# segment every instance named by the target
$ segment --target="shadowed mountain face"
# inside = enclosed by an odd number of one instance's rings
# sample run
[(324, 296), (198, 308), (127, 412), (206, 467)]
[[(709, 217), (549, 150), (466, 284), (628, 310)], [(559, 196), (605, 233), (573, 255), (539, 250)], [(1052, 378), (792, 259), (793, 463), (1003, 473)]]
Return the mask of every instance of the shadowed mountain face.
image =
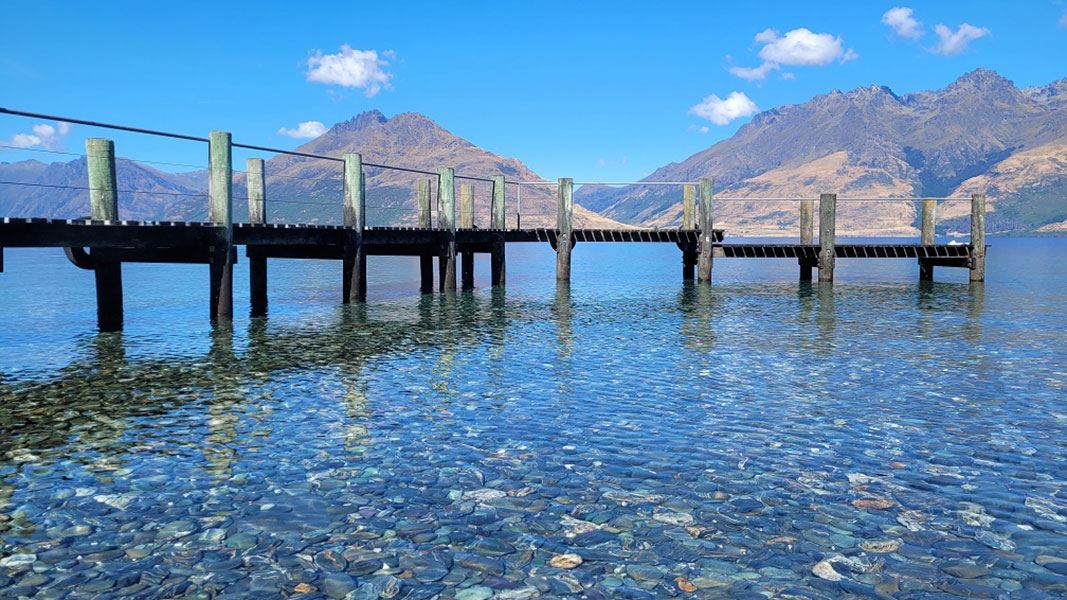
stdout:
[[(542, 180), (517, 159), (498, 156), (448, 132), (427, 117), (409, 112), (387, 118), (379, 111), (370, 111), (333, 126), (328, 132), (296, 149), (301, 152), (338, 157), (347, 152), (361, 152), (365, 163), (395, 165), (436, 173), (440, 166), (453, 166), (458, 176), (487, 178), (501, 173), (510, 181)], [(266, 159), (268, 220), (280, 222), (338, 223), (342, 222), (342, 164), (335, 161), (279, 155)], [(0, 186), (0, 215), (67, 218), (83, 216), (89, 212), (87, 191), (87, 178), (84, 157), (70, 162), (46, 164), (36, 161), (0, 162), (0, 180), (64, 187)], [(166, 173), (144, 164), (119, 159), (117, 169), (120, 192), (120, 217), (127, 219), (204, 220), (207, 212), (207, 172)], [(366, 166), (366, 188), (369, 225), (413, 225), (417, 223), (415, 191), (419, 179), (431, 180), (433, 220), (436, 225), (437, 177)], [(554, 225), (557, 200), (554, 186), (526, 186), (522, 192), (522, 226)], [(491, 197), (490, 183), (456, 177), (457, 205), (463, 185), (472, 185), (474, 224), (488, 228)], [(245, 173), (234, 175), (234, 218), (243, 219), (247, 213)], [(601, 228), (620, 225), (576, 206), (576, 225)], [(515, 227), (519, 199), (517, 186), (509, 184), (506, 188), (507, 224)], [(235, 162), (234, 169), (244, 170), (245, 164)]]
[[(832, 192), (845, 196), (957, 196), (983, 191), (990, 197), (990, 230), (998, 231), (1046, 229), (1067, 218), (1067, 79), (1037, 88), (1020, 89), (993, 71), (979, 70), (964, 75), (944, 89), (898, 96), (883, 85), (817, 96), (805, 104), (784, 106), (761, 113), (731, 137), (678, 163), (669, 164), (653, 172), (646, 180), (676, 181), (713, 176), (717, 194), (726, 197), (809, 197)], [(620, 221), (665, 226), (681, 222), (680, 190), (635, 186), (618, 189), (586, 187), (576, 192), (576, 202)], [(715, 206), (716, 219), (731, 232), (776, 233), (796, 232), (796, 203), (722, 201)], [(838, 228), (849, 234), (914, 233), (915, 207), (905, 203), (839, 203)], [(966, 228), (967, 202), (943, 204), (940, 213), (943, 229)]]

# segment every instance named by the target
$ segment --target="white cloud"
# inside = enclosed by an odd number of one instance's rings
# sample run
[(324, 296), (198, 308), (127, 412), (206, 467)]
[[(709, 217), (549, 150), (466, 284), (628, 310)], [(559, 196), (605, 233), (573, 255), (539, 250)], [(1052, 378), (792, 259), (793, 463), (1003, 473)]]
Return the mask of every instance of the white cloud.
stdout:
[(954, 55), (964, 51), (971, 42), (986, 36), (990, 34), (990, 30), (983, 27), (976, 27), (963, 22), (954, 33), (949, 27), (942, 24), (936, 25), (934, 30), (940, 40), (933, 52), (944, 55)]
[(729, 94), (727, 98), (723, 99), (714, 94), (706, 97), (699, 103), (689, 109), (690, 114), (706, 119), (717, 125), (725, 125), (736, 119), (753, 115), (759, 110), (755, 103), (743, 93), (735, 91)]
[[(851, 48), (845, 48), (842, 39), (827, 33), (816, 33), (804, 28), (797, 28), (780, 35), (776, 30), (768, 28), (756, 34), (753, 39), (756, 44), (762, 46), (757, 54), (764, 60), (758, 67), (732, 67), (728, 69), (731, 74), (748, 81), (762, 81), (773, 71), (784, 65), (791, 66), (824, 66), (836, 60), (842, 63), (857, 59), (859, 55)], [(792, 79), (791, 75), (783, 74), (783, 78)]]
[[(784, 65), (799, 66), (824, 66), (846, 55), (841, 38), (825, 33), (815, 33), (805, 28), (797, 28), (780, 37), (773, 31), (763, 31), (755, 37), (756, 41), (765, 44), (758, 55), (766, 61)], [(852, 52), (853, 57), (859, 56)]]
[(374, 97), (382, 88), (389, 89), (392, 76), (386, 69), (389, 63), (386, 59), (391, 59), (395, 54), (391, 51), (378, 52), (374, 50), (355, 50), (346, 44), (341, 46), (340, 52), (333, 54), (324, 54), (319, 50), (307, 59), (308, 70), (306, 76), (307, 81), (363, 89), (366, 97)]
[(327, 129), (323, 123), (318, 121), (306, 121), (298, 124), (297, 128), (289, 129), (284, 127), (279, 129), (278, 133), (292, 138), (305, 139), (317, 138), (325, 133)]
[(921, 23), (913, 17), (913, 9), (905, 7), (894, 7), (885, 12), (881, 18), (881, 22), (890, 27), (897, 36), (910, 39), (918, 39), (923, 35), (923, 31)]
[(1062, 28), (1067, 28), (1067, 11), (1065, 11), (1060, 18), (1058, 22), (1058, 26)]
[(752, 68), (740, 67), (730, 67), (729, 72), (738, 77), (750, 81), (762, 81), (768, 76), (770, 72), (778, 68), (777, 64), (769, 62), (763, 62), (760, 66)]
[(43, 122), (32, 126), (32, 133), (17, 133), (13, 135), (7, 144), (18, 148), (30, 148), (39, 147), (50, 150), (60, 150), (62, 140), (69, 132), (71, 128), (70, 124), (65, 122), (58, 122), (55, 126)]

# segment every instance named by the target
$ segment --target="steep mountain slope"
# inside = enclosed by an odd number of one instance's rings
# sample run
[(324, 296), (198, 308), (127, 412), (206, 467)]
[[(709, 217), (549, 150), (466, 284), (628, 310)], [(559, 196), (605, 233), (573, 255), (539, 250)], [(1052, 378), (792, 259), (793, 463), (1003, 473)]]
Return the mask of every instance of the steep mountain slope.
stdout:
[[(875, 86), (817, 96), (805, 104), (784, 106), (758, 114), (732, 137), (677, 163), (668, 164), (649, 175), (648, 181), (678, 181), (713, 176), (717, 195), (734, 198), (815, 196), (832, 191), (842, 197), (927, 196), (960, 195), (982, 190), (990, 195), (991, 229), (1032, 230), (1067, 217), (1062, 180), (1067, 174), (1062, 145), (1067, 142), (1067, 79), (1043, 87), (1021, 90), (993, 71), (979, 70), (964, 75), (942, 90), (898, 96), (886, 87)], [(680, 191), (671, 188), (632, 186), (616, 189), (586, 187), (576, 192), (576, 202), (624, 222), (670, 226), (681, 220)], [(733, 233), (794, 233), (798, 211), (794, 202), (722, 201), (716, 205), (716, 220)], [(838, 229), (851, 234), (914, 233), (915, 207), (908, 203), (840, 202)], [(970, 209), (963, 201), (943, 206), (943, 228), (956, 229), (966, 225), (960, 217)]]
[[(406, 113), (387, 118), (378, 111), (369, 111), (332, 127), (328, 132), (296, 149), (301, 152), (338, 157), (347, 152), (362, 152), (364, 162), (402, 166), (436, 173), (438, 167), (453, 166), (458, 175), (485, 178), (501, 173), (511, 181), (536, 181), (542, 179), (517, 159), (498, 156), (452, 134), (422, 115)], [(266, 161), (268, 218), (282, 222), (339, 223), (342, 218), (342, 168), (339, 162), (277, 154)], [(175, 219), (200, 220), (206, 217), (207, 172), (166, 173), (143, 164), (120, 160), (117, 166), (120, 194), (120, 215), (129, 219)], [(413, 225), (417, 221), (415, 194), (418, 179), (430, 179), (436, 209), (436, 177), (396, 170), (368, 167), (366, 187), (369, 225)], [(0, 185), (0, 216), (78, 217), (88, 213), (88, 194), (82, 189)], [(76, 188), (87, 186), (84, 158), (65, 163), (45, 164), (34, 160), (0, 164), (0, 180)], [(557, 198), (553, 186), (526, 187), (522, 194), (522, 226), (554, 224)], [(461, 185), (473, 185), (475, 226), (488, 227), (491, 196), (489, 183), (457, 177), (457, 203)], [(234, 176), (234, 206), (237, 219), (246, 216), (246, 177), (242, 171)], [(621, 225), (577, 206), (575, 217), (578, 226), (603, 227)], [(506, 203), (508, 226), (515, 226), (518, 198), (516, 185), (507, 185)], [(243, 163), (234, 163), (235, 170), (246, 168)]]

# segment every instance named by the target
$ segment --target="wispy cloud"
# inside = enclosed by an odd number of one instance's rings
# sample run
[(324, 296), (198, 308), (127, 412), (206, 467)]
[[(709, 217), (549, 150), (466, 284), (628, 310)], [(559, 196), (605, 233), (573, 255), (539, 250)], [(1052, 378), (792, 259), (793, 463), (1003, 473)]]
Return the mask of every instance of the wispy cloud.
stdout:
[(1067, 28), (1067, 11), (1065, 11), (1061, 16), (1058, 22), (1058, 26), (1062, 28)]
[(298, 124), (296, 128), (291, 129), (282, 127), (278, 131), (279, 134), (298, 139), (309, 139), (316, 138), (324, 134), (327, 130), (324, 124), (318, 121), (306, 121)]
[(306, 81), (364, 90), (364, 95), (369, 98), (374, 96), (382, 90), (391, 88), (392, 74), (386, 70), (389, 64), (388, 60), (395, 57), (394, 51), (358, 50), (346, 44), (341, 46), (340, 51), (334, 54), (325, 54), (317, 50), (307, 59)]
[(881, 22), (890, 27), (894, 34), (901, 37), (915, 40), (920, 38), (924, 34), (921, 22), (915, 19), (913, 15), (913, 9), (906, 7), (894, 7), (885, 12), (881, 18)]
[(742, 92), (733, 91), (724, 99), (714, 94), (707, 96), (699, 103), (689, 109), (690, 114), (706, 119), (717, 125), (725, 125), (736, 119), (753, 115), (759, 110), (756, 104)]
[(973, 41), (989, 35), (991, 31), (984, 27), (976, 27), (964, 22), (955, 31), (943, 24), (936, 25), (934, 30), (939, 39), (939, 43), (933, 50), (936, 54), (953, 55), (963, 52), (969, 45)]
[(757, 55), (764, 60), (758, 67), (730, 67), (729, 72), (737, 77), (750, 81), (762, 81), (772, 72), (783, 66), (825, 66), (835, 61), (846, 62), (857, 59), (859, 55), (853, 49), (845, 47), (842, 38), (828, 33), (817, 33), (805, 28), (797, 28), (780, 35), (776, 30), (768, 28), (754, 35), (754, 42), (761, 47)]
[(43, 122), (32, 126), (31, 133), (15, 133), (6, 144), (18, 148), (31, 148), (38, 147), (50, 150), (57, 150), (61, 148), (63, 138), (70, 132), (71, 124), (64, 122), (57, 122), (55, 126)]

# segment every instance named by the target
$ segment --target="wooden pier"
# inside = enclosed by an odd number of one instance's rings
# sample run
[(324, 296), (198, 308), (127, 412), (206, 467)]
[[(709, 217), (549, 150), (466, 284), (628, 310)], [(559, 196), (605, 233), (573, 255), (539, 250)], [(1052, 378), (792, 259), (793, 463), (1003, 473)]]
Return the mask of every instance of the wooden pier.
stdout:
[(209, 268), (209, 315), (212, 320), (229, 320), (233, 314), (233, 265), (238, 259), (237, 246), (244, 246), (249, 268), (251, 315), (263, 315), (268, 309), (268, 259), (327, 259), (343, 261), (342, 302), (364, 302), (367, 288), (366, 256), (419, 256), (422, 292), (433, 292), (434, 258), (439, 262), (437, 288), (444, 292), (456, 291), (458, 273), (465, 290), (474, 287), (474, 254), (490, 254), (492, 286), (506, 285), (506, 245), (512, 243), (550, 243), (557, 253), (556, 280), (569, 283), (572, 251), (577, 243), (674, 243), (682, 253), (682, 277), (710, 284), (715, 258), (781, 258), (798, 260), (801, 280), (812, 280), (812, 269), (818, 269), (820, 282), (832, 282), (837, 258), (904, 258), (918, 261), (920, 280), (932, 279), (935, 266), (969, 268), (971, 282), (985, 279), (984, 194), (973, 195), (970, 244), (934, 244), (935, 202), (923, 202), (920, 244), (836, 244), (836, 194), (824, 194), (820, 199), (818, 240), (814, 230), (814, 200), (800, 201), (800, 244), (723, 243), (723, 231), (714, 229), (712, 180), (707, 178), (683, 187), (683, 223), (678, 229), (589, 229), (573, 227), (573, 180), (558, 179), (558, 204), (556, 228), (509, 229), (505, 226), (504, 193), (507, 182), (503, 176), (491, 177), (490, 227), (474, 228), (472, 188), (462, 183), (457, 207), (454, 169), (445, 167), (438, 172), (438, 223), (432, 223), (430, 181), (420, 181), (417, 189), (418, 227), (366, 227), (365, 163), (357, 152), (343, 155), (343, 226), (267, 223), (267, 195), (262, 158), (247, 160), (248, 223), (232, 222), (232, 141), (229, 133), (214, 130), (208, 137), (209, 165), (208, 222), (150, 222), (121, 220), (118, 210), (114, 143), (104, 139), (86, 140), (91, 219), (4, 218), (0, 224), (0, 269), (2, 273), (4, 247), (63, 247), (72, 263), (95, 274), (99, 328), (106, 331), (121, 329), (123, 317), (121, 265), (130, 262), (207, 264)]

